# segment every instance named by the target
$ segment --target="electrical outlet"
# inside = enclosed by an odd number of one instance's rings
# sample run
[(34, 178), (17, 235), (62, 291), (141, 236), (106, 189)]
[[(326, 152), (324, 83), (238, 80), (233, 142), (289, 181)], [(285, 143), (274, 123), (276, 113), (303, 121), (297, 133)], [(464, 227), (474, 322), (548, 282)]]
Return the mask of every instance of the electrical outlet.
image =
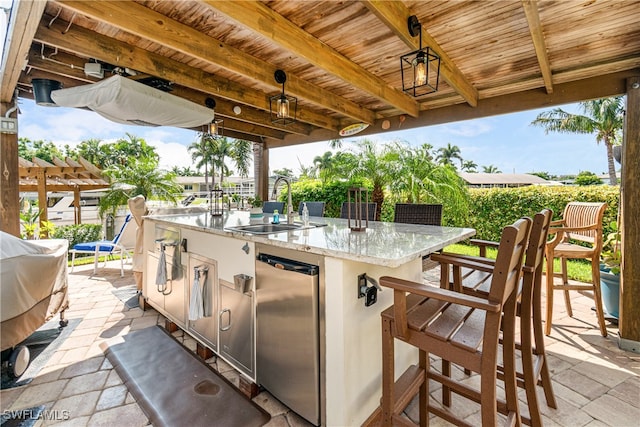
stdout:
[(358, 290), (358, 298), (361, 298), (366, 296), (367, 286), (366, 273), (365, 273), (358, 276), (358, 282), (357, 280)]

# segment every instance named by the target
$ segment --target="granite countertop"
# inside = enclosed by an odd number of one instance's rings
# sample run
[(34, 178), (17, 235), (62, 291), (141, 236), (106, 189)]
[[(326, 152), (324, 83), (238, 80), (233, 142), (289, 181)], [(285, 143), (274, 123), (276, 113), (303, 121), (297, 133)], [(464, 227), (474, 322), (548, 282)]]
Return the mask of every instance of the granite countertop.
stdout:
[[(369, 222), (369, 227), (363, 231), (350, 231), (347, 219), (319, 217), (311, 217), (311, 224), (327, 224), (322, 226), (305, 229), (296, 229), (267, 235), (251, 234), (226, 228), (251, 224), (270, 223), (272, 215), (266, 214), (259, 218), (251, 218), (248, 211), (225, 212), (222, 216), (211, 216), (208, 212), (145, 216), (146, 220), (212, 234), (236, 238), (243, 240), (333, 257), (363, 262), (395, 268), (408, 262), (439, 250), (450, 244), (472, 237), (475, 233), (475, 229), (405, 224), (386, 222)], [(286, 215), (280, 215), (281, 224), (286, 224)]]

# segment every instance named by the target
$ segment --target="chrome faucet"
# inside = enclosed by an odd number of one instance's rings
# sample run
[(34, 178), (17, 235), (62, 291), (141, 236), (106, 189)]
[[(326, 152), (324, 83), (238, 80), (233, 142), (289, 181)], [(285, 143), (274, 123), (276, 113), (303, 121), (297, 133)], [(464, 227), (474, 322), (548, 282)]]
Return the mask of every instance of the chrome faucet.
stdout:
[(286, 183), (288, 192), (287, 199), (287, 224), (293, 224), (294, 220), (294, 214), (292, 202), (291, 185), (289, 177), (280, 176), (275, 180), (272, 194), (272, 198), (275, 198), (277, 194), (277, 189), (280, 181), (284, 181)]

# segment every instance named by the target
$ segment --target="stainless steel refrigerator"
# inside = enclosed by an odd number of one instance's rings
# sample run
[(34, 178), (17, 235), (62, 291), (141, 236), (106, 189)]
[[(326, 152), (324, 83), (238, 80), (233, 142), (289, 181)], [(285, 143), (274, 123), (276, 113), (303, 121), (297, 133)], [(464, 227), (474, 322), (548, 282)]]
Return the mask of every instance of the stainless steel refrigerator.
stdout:
[(320, 355), (319, 332), (319, 307), (318, 266), (266, 254), (259, 254), (256, 263), (256, 367), (257, 381), (279, 400), (308, 421), (316, 425), (320, 425)]

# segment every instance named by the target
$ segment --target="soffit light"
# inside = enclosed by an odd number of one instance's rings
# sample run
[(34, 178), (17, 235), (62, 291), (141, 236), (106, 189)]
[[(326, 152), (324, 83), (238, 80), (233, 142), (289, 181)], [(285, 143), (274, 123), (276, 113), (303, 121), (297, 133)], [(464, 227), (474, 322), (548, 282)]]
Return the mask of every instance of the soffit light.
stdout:
[(419, 49), (400, 57), (403, 91), (415, 97), (422, 96), (437, 91), (439, 82), (440, 58), (429, 46), (422, 48), (422, 31), (420, 23), (415, 15), (411, 15), (407, 20), (409, 34), (414, 37), (419, 35)]
[[(206, 132), (213, 136), (222, 136), (224, 127), (223, 128), (224, 119), (216, 119), (214, 111), (214, 115), (211, 122), (207, 126)], [(216, 104), (215, 100), (212, 98), (206, 98), (205, 105), (213, 110), (215, 108)]]
[(274, 74), (275, 81), (280, 84), (282, 84), (282, 92), (281, 94), (270, 97), (270, 114), (272, 123), (284, 125), (290, 124), (296, 121), (297, 105), (297, 98), (289, 95), (286, 95), (284, 89), (284, 84), (286, 80), (286, 73), (282, 70), (277, 70)]

